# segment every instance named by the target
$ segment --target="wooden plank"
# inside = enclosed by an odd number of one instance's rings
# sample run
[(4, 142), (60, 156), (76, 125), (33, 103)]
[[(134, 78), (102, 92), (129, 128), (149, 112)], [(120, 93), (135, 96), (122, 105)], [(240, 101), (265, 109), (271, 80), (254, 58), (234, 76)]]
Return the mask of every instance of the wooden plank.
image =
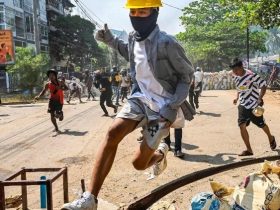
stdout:
[(223, 172), (230, 170), (260, 163), (263, 163), (265, 160), (270, 161), (275, 161), (280, 159), (279, 155), (275, 156), (271, 156), (259, 158), (251, 159), (220, 166), (213, 167), (201, 170), (184, 176), (168, 183), (154, 190), (149, 194), (145, 196), (130, 204), (127, 209), (129, 210), (142, 209), (147, 209), (153, 204), (163, 197), (172, 192), (184, 186), (204, 178)]

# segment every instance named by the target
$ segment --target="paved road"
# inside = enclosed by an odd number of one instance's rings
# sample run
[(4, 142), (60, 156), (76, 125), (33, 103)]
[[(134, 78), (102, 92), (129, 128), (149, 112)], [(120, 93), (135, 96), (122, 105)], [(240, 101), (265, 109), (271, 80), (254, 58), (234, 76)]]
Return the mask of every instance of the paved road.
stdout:
[[(23, 167), (69, 167), (69, 182), (71, 199), (78, 195), (80, 179), (85, 177), (87, 183), (98, 146), (113, 119), (101, 117), (102, 113), (97, 101), (81, 104), (64, 105), (65, 120), (58, 124), (63, 133), (59, 135), (54, 134), (47, 112), (47, 104), (43, 103), (28, 105), (0, 106), (0, 179)], [(117, 205), (124, 205), (157, 187), (174, 179), (193, 171), (202, 169), (210, 166), (231, 163), (240, 159), (236, 156), (244, 147), (236, 124), (237, 118), (237, 107), (232, 105), (232, 100), (235, 95), (235, 91), (208, 91), (203, 93), (199, 113), (193, 121), (187, 124), (183, 133), (183, 152), (187, 154), (183, 160), (175, 158), (171, 152), (168, 155), (168, 168), (163, 175), (152, 181), (146, 181), (147, 176), (146, 172), (136, 172), (130, 163), (136, 148), (138, 144), (136, 140), (140, 132), (136, 131), (124, 139), (120, 145), (114, 166), (102, 190), (101, 198)], [(276, 137), (280, 138), (279, 120), (280, 116), (279, 109), (279, 93), (270, 93), (266, 98), (266, 119)], [(252, 125), (249, 130), (256, 157), (271, 154), (277, 154), (277, 152), (271, 152), (266, 138), (263, 132)], [(61, 205), (61, 187), (59, 183), (55, 188), (54, 195), (56, 208)], [(38, 189), (30, 187), (31, 205), (36, 206), (38, 202), (37, 197)], [(181, 204), (185, 206), (182, 196), (182, 191), (177, 191), (169, 197), (173, 199), (179, 198)], [(38, 179), (39, 175), (28, 177)], [(113, 114), (113, 110), (109, 111)], [(11, 190), (11, 194), (15, 192)]]

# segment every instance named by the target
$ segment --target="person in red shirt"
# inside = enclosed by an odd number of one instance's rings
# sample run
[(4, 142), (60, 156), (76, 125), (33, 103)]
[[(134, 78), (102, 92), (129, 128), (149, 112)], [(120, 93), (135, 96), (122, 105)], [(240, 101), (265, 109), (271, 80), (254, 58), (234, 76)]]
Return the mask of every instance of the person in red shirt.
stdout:
[(56, 132), (59, 132), (58, 126), (56, 120), (57, 117), (60, 121), (62, 121), (64, 117), (62, 109), (63, 108), (64, 100), (64, 94), (63, 90), (67, 90), (68, 88), (63, 81), (58, 80), (57, 76), (57, 72), (53, 69), (50, 70), (46, 72), (49, 79), (48, 83), (46, 84), (44, 88), (39, 95), (35, 97), (35, 100), (37, 100), (41, 97), (49, 90), (50, 94), (49, 101), (48, 109), (48, 113), (50, 113), (51, 117), (51, 122), (53, 123)]

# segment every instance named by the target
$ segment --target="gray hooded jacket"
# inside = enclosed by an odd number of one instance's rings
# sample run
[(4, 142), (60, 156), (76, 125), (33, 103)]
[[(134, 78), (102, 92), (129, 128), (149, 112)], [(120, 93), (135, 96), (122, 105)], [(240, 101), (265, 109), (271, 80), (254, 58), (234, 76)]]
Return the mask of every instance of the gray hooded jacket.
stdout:
[[(166, 91), (172, 94), (171, 102), (160, 109), (160, 115), (171, 122), (174, 122), (176, 118), (178, 109), (185, 101), (188, 95), (189, 89), (194, 73), (194, 69), (191, 63), (186, 56), (184, 50), (176, 40), (172, 36), (160, 31), (158, 25), (145, 41), (145, 46), (149, 64), (152, 72), (155, 78), (162, 86)], [(129, 36), (129, 41), (127, 43), (115, 37), (110, 36), (112, 38), (103, 41), (111, 47), (119, 52), (126, 60), (130, 62), (130, 68), (134, 85), (132, 92), (141, 91), (135, 78), (134, 48), (134, 44), (136, 41), (132, 32)]]

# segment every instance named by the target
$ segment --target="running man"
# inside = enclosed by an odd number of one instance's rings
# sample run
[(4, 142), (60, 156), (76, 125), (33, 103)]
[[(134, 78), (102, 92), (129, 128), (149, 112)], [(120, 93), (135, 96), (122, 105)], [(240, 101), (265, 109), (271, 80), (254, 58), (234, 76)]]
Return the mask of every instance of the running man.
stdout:
[(108, 77), (103, 73), (102, 74), (100, 70), (96, 70), (98, 71), (95, 71), (95, 84), (96, 88), (100, 90), (101, 93), (100, 98), (100, 106), (102, 109), (104, 113), (103, 117), (108, 117), (109, 115), (107, 110), (105, 106), (105, 101), (107, 107), (110, 107), (114, 109), (114, 113), (118, 113), (117, 112), (118, 107), (115, 105), (113, 105), (112, 98), (112, 87), (111, 82), (110, 82)]
[(270, 130), (263, 117), (263, 116), (258, 117), (253, 114), (254, 109), (259, 106), (263, 106), (263, 98), (266, 92), (267, 86), (265, 80), (261, 79), (260, 76), (250, 71), (244, 69), (242, 60), (235, 58), (230, 65), (230, 66), (235, 76), (234, 80), (236, 84), (237, 90), (237, 95), (236, 99), (232, 102), (236, 105), (239, 99), (240, 103), (238, 109), (238, 124), (240, 128), (242, 138), (246, 146), (246, 150), (242, 152), (239, 156), (249, 156), (253, 155), (253, 151), (249, 139), (249, 135), (247, 130), (247, 126), (249, 126), (250, 122), (254, 123), (258, 127), (263, 129), (263, 131), (267, 134), (271, 149), (273, 150), (277, 147), (275, 137), (271, 135)]
[(169, 134), (170, 127), (177, 118), (185, 120), (183, 114), (181, 107), (187, 97), (194, 70), (192, 64), (187, 58), (183, 49), (175, 39), (160, 30), (157, 24), (159, 9), (162, 5), (161, 0), (127, 0), (126, 6), (130, 11), (129, 16), (135, 32), (131, 33), (129, 37), (129, 42), (125, 43), (112, 35), (106, 24), (103, 30), (97, 32), (96, 39), (105, 43), (120, 53), (129, 62), (132, 75), (133, 84), (134, 82), (132, 93), (127, 102), (114, 121), (99, 148), (92, 174), (91, 182), (89, 186), (88, 191), (83, 194), (82, 198), (63, 206), (63, 209), (74, 210), (97, 210), (97, 197), (105, 179), (111, 169), (117, 151), (118, 145), (123, 139), (123, 138), (136, 129), (142, 127), (144, 139), (137, 150), (133, 161), (133, 165), (136, 170), (144, 170), (151, 167), (155, 176), (159, 175), (164, 171), (167, 166), (167, 161), (166, 157), (168, 150), (168, 145), (160, 142)]
[(35, 97), (35, 100), (37, 100), (41, 97), (49, 90), (50, 94), (48, 109), (48, 113), (50, 113), (51, 118), (51, 122), (53, 123), (56, 132), (59, 132), (58, 126), (56, 120), (57, 117), (60, 121), (62, 121), (64, 117), (62, 109), (63, 108), (64, 100), (64, 95), (63, 90), (68, 90), (68, 88), (63, 81), (58, 80), (57, 75), (58, 73), (53, 69), (50, 70), (46, 72), (49, 79), (48, 83), (46, 84), (44, 88), (39, 95)]

